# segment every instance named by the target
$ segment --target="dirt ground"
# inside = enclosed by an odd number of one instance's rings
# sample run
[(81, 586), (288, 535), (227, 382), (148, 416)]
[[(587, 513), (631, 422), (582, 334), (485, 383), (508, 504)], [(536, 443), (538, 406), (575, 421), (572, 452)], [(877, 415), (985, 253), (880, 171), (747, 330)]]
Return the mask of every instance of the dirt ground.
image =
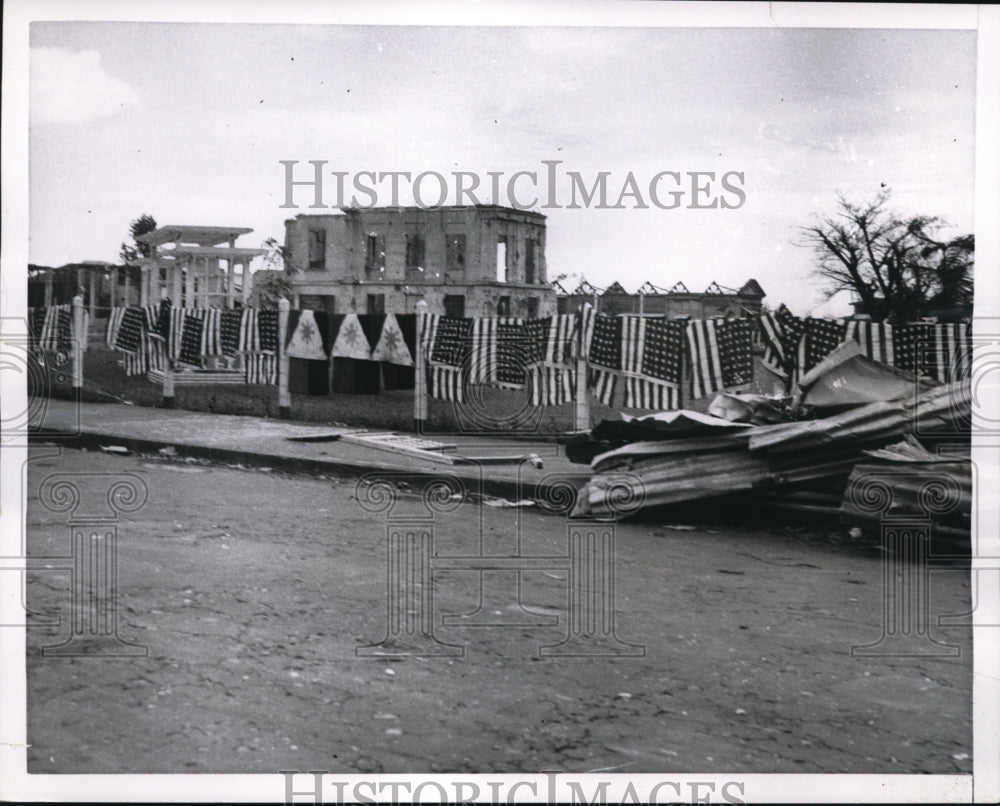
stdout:
[[(936, 617), (970, 610), (968, 571), (933, 571), (928, 581), (934, 638), (961, 648), (956, 658), (901, 657), (866, 659), (852, 656), (851, 646), (875, 643), (882, 636), (883, 556), (875, 540), (852, 540), (840, 524), (803, 527), (786, 519), (746, 524), (738, 512), (616, 525), (615, 630), (621, 641), (644, 647), (644, 655), (628, 657), (539, 657), (539, 646), (558, 644), (567, 635), (567, 563), (520, 571), (520, 597), (528, 615), (516, 607), (517, 571), (484, 576), (483, 603), (487, 616), (504, 626), (470, 626), (472, 618), (442, 625), (442, 616), (475, 611), (481, 594), (478, 571), (437, 569), (432, 576), (434, 633), (439, 642), (464, 650), (464, 657), (357, 657), (356, 649), (381, 641), (387, 630), (386, 515), (361, 508), (354, 480), (297, 478), (152, 457), (124, 457), (37, 446), (29, 465), (28, 546), (33, 557), (66, 555), (70, 543), (67, 512), (53, 512), (39, 502), (38, 487), (48, 474), (137, 474), (148, 484), (149, 502), (118, 524), (119, 636), (148, 648), (148, 658), (49, 657), (39, 650), (68, 636), (70, 625), (28, 629), (28, 771), (38, 773), (273, 773), (285, 768), (337, 772), (614, 772), (953, 773), (971, 770), (971, 628), (937, 625)], [(566, 557), (567, 520), (540, 511), (446, 502), (453, 509), (434, 518), (434, 559), (489, 552), (521, 555)], [(62, 569), (28, 573), (29, 609), (69, 616), (70, 574)], [(427, 511), (415, 491), (402, 491), (389, 517), (416, 518)], [(76, 476), (85, 499), (102, 495), (108, 476)]]

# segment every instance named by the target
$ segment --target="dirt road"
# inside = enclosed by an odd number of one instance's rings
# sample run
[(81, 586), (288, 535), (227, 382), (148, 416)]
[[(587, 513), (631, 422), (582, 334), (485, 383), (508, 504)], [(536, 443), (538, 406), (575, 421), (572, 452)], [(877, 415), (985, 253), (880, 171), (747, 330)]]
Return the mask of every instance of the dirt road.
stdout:
[[(291, 768), (344, 772), (536, 772), (541, 771), (951, 773), (971, 770), (971, 630), (966, 626), (933, 626), (934, 637), (962, 649), (959, 658), (852, 658), (851, 646), (875, 643), (882, 634), (882, 555), (873, 544), (848, 539), (844, 527), (741, 526), (737, 514), (723, 513), (713, 523), (625, 523), (615, 528), (615, 631), (621, 641), (644, 649), (633, 657), (540, 657), (539, 646), (559, 644), (567, 635), (568, 563), (487, 573), (448, 567), (442, 558), (480, 554), (567, 557), (567, 520), (530, 508), (512, 509), (446, 501), (434, 521), (433, 619), (435, 636), (452, 656), (393, 659), (357, 656), (356, 649), (379, 642), (387, 633), (386, 514), (362, 509), (352, 480), (295, 478), (146, 457), (120, 457), (38, 446), (29, 465), (28, 553), (49, 556), (68, 553), (67, 512), (53, 512), (39, 502), (38, 485), (50, 474), (136, 473), (148, 485), (148, 503), (118, 524), (119, 635), (148, 649), (148, 658), (43, 657), (38, 650), (66, 638), (70, 625), (28, 629), (29, 771), (42, 773), (271, 772)], [(68, 615), (71, 575), (62, 569), (28, 573), (29, 608)], [(969, 611), (968, 573), (956, 570), (929, 574), (931, 617)], [(403, 491), (389, 514), (391, 520), (419, 518), (428, 512), (420, 496)], [(74, 476), (84, 496), (99, 496), (107, 477)], [(504, 626), (471, 626), (476, 618), (441, 619), (475, 611), (481, 602), (485, 618)]]

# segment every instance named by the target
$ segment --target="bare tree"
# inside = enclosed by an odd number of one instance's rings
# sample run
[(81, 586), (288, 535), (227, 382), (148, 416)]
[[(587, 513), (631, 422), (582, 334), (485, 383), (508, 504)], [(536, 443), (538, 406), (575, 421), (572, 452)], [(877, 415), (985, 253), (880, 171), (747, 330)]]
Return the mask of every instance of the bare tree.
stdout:
[(846, 289), (857, 294), (873, 320), (910, 321), (928, 315), (947, 312), (951, 315), (971, 304), (974, 237), (966, 235), (942, 241), (937, 235), (947, 224), (938, 217), (920, 216), (904, 220), (889, 210), (890, 191), (883, 188), (871, 202), (857, 204), (839, 196), (837, 213), (801, 229), (805, 245), (813, 248), (819, 260), (816, 273), (826, 281), (828, 297)]

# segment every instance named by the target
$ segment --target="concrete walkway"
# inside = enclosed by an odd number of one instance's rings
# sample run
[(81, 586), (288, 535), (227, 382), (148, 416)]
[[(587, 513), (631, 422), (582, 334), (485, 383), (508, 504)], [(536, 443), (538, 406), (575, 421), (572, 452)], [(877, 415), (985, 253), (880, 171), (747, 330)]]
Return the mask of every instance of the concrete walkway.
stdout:
[[(469, 462), (445, 464), (417, 456), (325, 437), (341, 430), (333, 426), (242, 416), (140, 407), (121, 404), (83, 403), (50, 399), (41, 417), (36, 441), (55, 441), (91, 449), (120, 446), (134, 452), (150, 453), (171, 446), (178, 455), (320, 475), (359, 477), (374, 472), (391, 473), (403, 478), (426, 479), (442, 476), (460, 480), (470, 492), (517, 500), (528, 498), (560, 503), (592, 475), (589, 467), (567, 461), (563, 447), (552, 442), (466, 435), (427, 435), (427, 439), (456, 446), (443, 454), (471, 458)], [(305, 437), (318, 441), (294, 441), (288, 437)], [(502, 457), (525, 457), (503, 462)]]

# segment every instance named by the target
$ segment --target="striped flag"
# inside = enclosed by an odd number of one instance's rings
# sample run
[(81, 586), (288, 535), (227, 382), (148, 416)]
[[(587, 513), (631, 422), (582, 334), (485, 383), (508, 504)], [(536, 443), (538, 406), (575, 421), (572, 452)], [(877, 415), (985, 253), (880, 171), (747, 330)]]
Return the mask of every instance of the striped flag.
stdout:
[(847, 325), (845, 321), (829, 319), (810, 318), (804, 321), (804, 334), (799, 342), (797, 368), (800, 377), (811, 370), (845, 340), (847, 332)]
[(879, 323), (864, 321), (850, 321), (848, 324), (846, 338), (852, 339), (858, 343), (862, 354), (871, 359), (891, 366), (895, 366), (895, 355), (892, 323)]
[(677, 386), (654, 382), (648, 378), (638, 377), (624, 377), (624, 407), (640, 409), (671, 410), (680, 408), (681, 403), (680, 390)]
[(217, 356), (223, 354), (221, 339), (221, 317), (222, 311), (218, 309), (206, 309), (202, 321), (202, 328), (200, 349), (202, 356)]
[(551, 406), (564, 404), (573, 401), (575, 393), (577, 374), (575, 368), (549, 365), (544, 363), (530, 367), (528, 374), (530, 389), (530, 403), (534, 406), (547, 405)]
[(490, 317), (474, 318), (471, 323), (471, 341), (468, 354), (468, 378), (471, 383), (481, 384), (496, 381), (497, 377), (497, 333), (498, 319)]
[(760, 330), (764, 346), (764, 353), (762, 362), (768, 370), (781, 377), (788, 377), (783, 338), (783, 328), (776, 316), (768, 311), (764, 311), (760, 317)]
[(255, 352), (244, 355), (244, 375), (246, 384), (254, 384), (275, 385), (277, 378), (277, 355), (269, 353)]
[(597, 368), (591, 367), (588, 374), (588, 387), (594, 396), (601, 402), (608, 406), (612, 406), (617, 383), (617, 377), (616, 373)]
[(966, 323), (938, 323), (933, 326), (933, 349), (928, 373), (939, 383), (947, 383), (966, 378), (971, 377), (973, 347), (970, 326)]
[(246, 352), (251, 353), (260, 351), (260, 343), (257, 325), (258, 318), (256, 309), (246, 308), (242, 312), (237, 345), (237, 352)]
[(464, 402), (464, 387), (461, 368), (438, 365), (428, 367), (429, 380), (428, 392), (431, 397), (442, 400), (456, 402)]
[(126, 309), (121, 307), (116, 307), (111, 309), (108, 320), (106, 334), (106, 343), (108, 347), (114, 347), (117, 341), (117, 335)]
[(752, 379), (752, 327), (750, 321), (743, 319), (726, 320), (714, 319), (710, 320), (697, 320), (689, 322), (686, 331), (692, 368), (692, 394), (694, 398), (699, 398), (725, 388), (749, 384)]
[(140, 345), (145, 329), (145, 314), (141, 308), (126, 308), (116, 334), (115, 348), (124, 352), (135, 353), (139, 350)]

